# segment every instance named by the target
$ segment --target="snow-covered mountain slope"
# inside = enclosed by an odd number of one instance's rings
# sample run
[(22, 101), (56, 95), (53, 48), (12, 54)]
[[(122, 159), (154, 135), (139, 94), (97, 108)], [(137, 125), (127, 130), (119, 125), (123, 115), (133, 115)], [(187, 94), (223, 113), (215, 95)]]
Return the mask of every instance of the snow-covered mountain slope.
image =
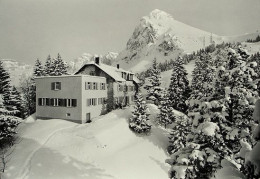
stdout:
[(121, 63), (123, 68), (129, 69), (129, 68), (136, 72), (139, 72), (147, 68), (151, 63), (155, 57), (159, 63), (170, 59), (175, 59), (179, 55), (183, 53), (190, 53), (200, 49), (211, 44), (211, 39), (217, 43), (222, 42), (222, 37), (210, 33), (190, 26), (176, 20), (170, 15), (165, 12), (156, 9), (147, 16), (141, 18), (140, 22), (135, 29), (132, 36), (127, 42), (126, 49), (121, 52), (118, 57), (115, 63)]
[[(116, 110), (93, 120), (93, 122), (88, 124), (77, 124), (67, 121), (58, 119), (46, 120), (37, 120), (34, 124), (30, 118), (28, 123), (22, 124), (18, 133), (20, 137), (20, 141), (15, 148), (8, 163), (4, 178), (39, 179), (42, 178), (65, 178), (104, 179), (108, 178), (129, 179), (141, 179), (148, 178), (153, 179), (168, 178), (168, 174), (169, 166), (164, 162), (167, 157), (165, 150), (168, 145), (168, 141), (169, 131), (162, 128), (154, 124), (150, 135), (146, 135), (140, 136), (133, 133), (128, 126), (128, 119), (131, 115), (132, 107), (122, 110)], [(150, 117), (152, 124), (156, 117), (159, 111), (155, 105), (149, 105)]]
[(15, 60), (11, 59), (1, 59), (2, 63), (3, 61), (3, 66), (6, 71), (10, 74), (11, 81), (11, 85), (18, 86), (19, 86), (20, 80), (21, 79), (32, 74), (33, 72), (33, 66), (19, 62)]
[(181, 54), (186, 53), (190, 53), (206, 47), (207, 46), (213, 43), (217, 44), (224, 42), (243, 42), (249, 39), (255, 39), (259, 33), (254, 33), (236, 36), (219, 36), (215, 34), (201, 30), (185, 24), (176, 20), (169, 14), (161, 10), (155, 9), (147, 16), (141, 18), (140, 22), (136, 27), (132, 35), (128, 41), (124, 50), (120, 52), (114, 64), (119, 63), (124, 68), (136, 72), (140, 72), (150, 67), (154, 58), (156, 58), (158, 62), (163, 62), (167, 60), (174, 59)]
[(118, 55), (118, 53), (112, 52), (108, 52), (107, 54), (103, 55), (95, 55), (87, 53), (83, 53), (80, 57), (68, 63), (69, 67), (69, 72), (72, 74), (78, 70), (86, 63), (94, 60), (94, 57), (99, 56), (101, 61), (102, 62), (109, 65), (113, 63), (117, 57)]

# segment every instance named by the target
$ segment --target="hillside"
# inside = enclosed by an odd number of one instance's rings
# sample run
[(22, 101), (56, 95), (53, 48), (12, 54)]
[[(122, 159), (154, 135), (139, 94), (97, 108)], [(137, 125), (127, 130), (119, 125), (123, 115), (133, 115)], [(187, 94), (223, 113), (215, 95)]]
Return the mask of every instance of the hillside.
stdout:
[[(23, 179), (48, 178), (80, 178), (99, 179), (103, 178), (134, 179), (141, 179), (148, 178), (152, 179), (167, 178), (169, 168), (165, 161), (168, 156), (165, 151), (168, 141), (168, 132), (157, 126), (153, 126), (151, 134), (146, 136), (139, 136), (130, 131), (127, 120), (130, 117), (132, 108), (128, 108), (124, 110), (115, 110), (108, 114), (95, 119), (91, 124), (76, 124), (72, 122), (57, 119), (47, 120), (38, 120), (34, 122), (30, 119), (20, 127), (19, 134), (21, 141), (14, 151), (5, 173), (5, 178), (19, 178)], [(149, 109), (152, 114), (150, 118), (153, 123), (158, 110), (154, 105), (149, 105)]]

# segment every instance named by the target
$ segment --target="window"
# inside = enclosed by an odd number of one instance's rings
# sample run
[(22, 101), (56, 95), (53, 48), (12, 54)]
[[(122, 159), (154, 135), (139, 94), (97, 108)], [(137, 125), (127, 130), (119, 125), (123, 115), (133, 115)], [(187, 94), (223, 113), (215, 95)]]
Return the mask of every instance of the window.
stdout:
[(72, 99), (72, 106), (75, 107), (77, 106), (77, 99)]
[(52, 106), (67, 107), (76, 107), (77, 105), (77, 99), (70, 99), (54, 98), (38, 98), (38, 105), (41, 106)]
[(93, 90), (98, 90), (98, 83), (94, 82), (93, 83)]
[(61, 82), (52, 82), (51, 85), (51, 90), (61, 90)]
[(54, 106), (58, 106), (58, 99), (56, 98), (54, 98)]
[(50, 106), (50, 98), (46, 98), (46, 106)]
[(56, 98), (51, 98), (50, 101), (50, 106), (58, 106), (58, 99)]
[(72, 99), (67, 99), (67, 105), (65, 106), (69, 107), (72, 107)]
[(91, 99), (87, 99), (87, 106), (93, 106), (97, 105), (97, 99), (95, 98), (89, 98)]
[(119, 84), (118, 92), (119, 91), (123, 91), (124, 90), (124, 86)]
[[(77, 99), (66, 99), (64, 102), (64, 106), (69, 107), (77, 107)], [(66, 102), (65, 103), (65, 101), (66, 101)]]
[(100, 83), (100, 88), (101, 90), (105, 90), (105, 83)]
[(133, 74), (130, 74), (130, 80), (133, 80)]
[(85, 82), (85, 89), (87, 90), (91, 90), (92, 88), (92, 82)]
[(107, 103), (106, 102), (106, 98), (98, 98), (98, 103), (99, 105)]
[(68, 117), (72, 115), (69, 113), (66, 114), (67, 118)]
[(46, 104), (46, 98), (38, 98), (38, 105), (41, 106), (45, 106)]
[(64, 99), (58, 99), (58, 106), (64, 106)]

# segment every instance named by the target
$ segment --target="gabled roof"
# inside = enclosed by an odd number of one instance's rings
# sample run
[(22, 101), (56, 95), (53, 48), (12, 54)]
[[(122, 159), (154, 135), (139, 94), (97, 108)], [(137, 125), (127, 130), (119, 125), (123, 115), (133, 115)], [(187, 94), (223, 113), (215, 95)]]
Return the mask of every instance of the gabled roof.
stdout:
[[(125, 69), (119, 68), (119, 69), (115, 67), (111, 66), (101, 63), (97, 64), (93, 61), (86, 63), (83, 67), (78, 70), (75, 74), (77, 74), (81, 71), (87, 66), (92, 65), (94, 65), (99, 68), (106, 73), (116, 81), (122, 81), (120, 82), (126, 81), (125, 79), (121, 77), (121, 72), (129, 73), (135, 75), (132, 72), (124, 70)], [(137, 83), (139, 83), (139, 82), (135, 80), (136, 79), (138, 79), (134, 76), (134, 81)]]

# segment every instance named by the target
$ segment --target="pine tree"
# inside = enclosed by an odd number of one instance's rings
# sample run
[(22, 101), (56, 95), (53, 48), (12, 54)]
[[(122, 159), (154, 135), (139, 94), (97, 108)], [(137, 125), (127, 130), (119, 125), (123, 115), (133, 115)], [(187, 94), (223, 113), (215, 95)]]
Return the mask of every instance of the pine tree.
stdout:
[(45, 63), (44, 71), (45, 75), (50, 76), (54, 76), (54, 67), (53, 62), (50, 55), (48, 55), (48, 56)]
[[(191, 95), (187, 102), (189, 106), (188, 115), (193, 123), (186, 122), (182, 125), (177, 123), (176, 128), (173, 132), (171, 141), (175, 144), (169, 149), (172, 149), (172, 153), (171, 158), (166, 161), (172, 166), (170, 172), (170, 177), (174, 178), (178, 176), (180, 169), (184, 169), (185, 178), (211, 178), (217, 169), (221, 168), (221, 162), (224, 158), (229, 159), (232, 157), (232, 152), (225, 143), (225, 138), (228, 127), (228, 123), (225, 118), (226, 114), (227, 114), (225, 105), (216, 99), (214, 83), (215, 69), (211, 65), (213, 62), (209, 55), (201, 52), (200, 58), (196, 61), (196, 65), (193, 73), (192, 88), (193, 90)], [(187, 135), (186, 139), (182, 137), (178, 137), (179, 132), (184, 130)], [(175, 147), (179, 145), (179, 148)]]
[(135, 132), (138, 133), (148, 133), (151, 129), (151, 125), (150, 125), (146, 122), (150, 119), (148, 119), (147, 108), (146, 102), (144, 101), (142, 96), (140, 92), (139, 91), (136, 95), (135, 100), (135, 108), (133, 112), (132, 111), (132, 116), (129, 121), (129, 128)]
[(35, 63), (34, 70), (34, 76), (44, 76), (45, 75), (45, 71), (43, 66), (40, 60), (38, 58)]
[(219, 69), (217, 73), (216, 86), (217, 91), (216, 96), (222, 103), (226, 107), (227, 114), (225, 118), (228, 122), (230, 128), (227, 130), (225, 138), (227, 146), (231, 149), (233, 153), (237, 163), (243, 164), (245, 156), (240, 152), (242, 151), (244, 146), (248, 146), (252, 147), (254, 141), (251, 134), (255, 123), (252, 117), (254, 106), (255, 101), (258, 96), (257, 89), (257, 85), (255, 84), (254, 77), (256, 74), (253, 67), (255, 62), (249, 62), (249, 56), (245, 50), (239, 47), (235, 49), (229, 48), (228, 51), (229, 51), (227, 61)]
[(10, 77), (9, 73), (5, 70), (3, 66), (3, 62), (1, 60), (0, 62), (0, 94), (2, 94), (7, 90), (9, 90), (10, 86)]
[(158, 119), (159, 124), (165, 127), (165, 129), (167, 125), (172, 123), (175, 119), (175, 116), (173, 114), (173, 108), (171, 107), (169, 97), (166, 90), (164, 90), (162, 95), (161, 97), (161, 101), (159, 106), (160, 112), (158, 116), (159, 120)]
[(59, 76), (68, 74), (67, 71), (68, 66), (67, 65), (63, 60), (60, 55), (59, 53), (57, 57), (53, 62), (54, 70), (53, 72), (54, 76)]
[(20, 94), (14, 86), (9, 88), (11, 89), (6, 93), (4, 93), (4, 100), (5, 108), (8, 112), (8, 114), (13, 116), (22, 117), (22, 112), (23, 110), (21, 102), (22, 102)]
[(36, 109), (36, 88), (35, 81), (33, 77), (25, 77), (21, 79), (20, 84), (21, 89), (23, 98), (23, 104), (22, 104), (24, 111), (24, 116), (26, 117), (34, 113), (35, 113)]
[(190, 90), (189, 86), (189, 82), (187, 78), (187, 73), (183, 65), (184, 65), (183, 60), (180, 56), (179, 58), (174, 61), (170, 85), (168, 90), (169, 94), (169, 98), (171, 105), (173, 108), (182, 112), (186, 112), (187, 108), (187, 106), (185, 103), (189, 96)]
[(248, 150), (246, 155), (245, 162), (241, 169), (241, 171), (248, 177), (246, 178), (255, 179), (259, 179), (260, 177), (259, 159), (260, 153), (260, 99), (257, 100), (255, 107), (253, 117), (256, 123), (258, 123), (258, 125), (255, 129), (253, 137), (257, 142), (254, 146), (252, 150)]
[(200, 115), (200, 110), (199, 108), (202, 102), (210, 101), (209, 100), (209, 98), (212, 98), (213, 93), (214, 89), (215, 69), (214, 65), (212, 64), (214, 63), (210, 55), (203, 52), (195, 62), (195, 67), (192, 73), (192, 85), (191, 87), (192, 91), (188, 100), (187, 99), (188, 111), (188, 116), (193, 120), (196, 116)]
[(0, 95), (0, 115), (6, 115), (8, 111), (7, 111), (5, 107), (3, 98), (1, 94)]
[(188, 117), (184, 116), (179, 116), (175, 118), (174, 122), (174, 126), (172, 129), (171, 134), (170, 132), (169, 143), (170, 143), (168, 147), (167, 148), (168, 153), (171, 154), (172, 154), (178, 151), (186, 146), (187, 140), (187, 135), (188, 137), (191, 131), (191, 121)]
[(147, 99), (150, 100), (154, 101), (154, 104), (158, 105), (161, 97), (161, 93), (163, 89), (163, 88), (160, 87), (161, 83), (161, 77), (160, 70), (158, 70), (157, 65), (156, 59), (154, 59), (152, 68), (151, 69), (151, 77), (148, 79), (150, 83), (149, 85), (145, 86), (146, 91), (147, 89), (148, 94)]
[(7, 153), (10, 151), (9, 147), (10, 147), (14, 144), (15, 140), (16, 129), (20, 122), (17, 121), (17, 120), (10, 116), (0, 115), (0, 150), (1, 154), (0, 155), (1, 159), (1, 163), (0, 174), (5, 172), (6, 165), (8, 161), (8, 160), (6, 157), (12, 153)]

